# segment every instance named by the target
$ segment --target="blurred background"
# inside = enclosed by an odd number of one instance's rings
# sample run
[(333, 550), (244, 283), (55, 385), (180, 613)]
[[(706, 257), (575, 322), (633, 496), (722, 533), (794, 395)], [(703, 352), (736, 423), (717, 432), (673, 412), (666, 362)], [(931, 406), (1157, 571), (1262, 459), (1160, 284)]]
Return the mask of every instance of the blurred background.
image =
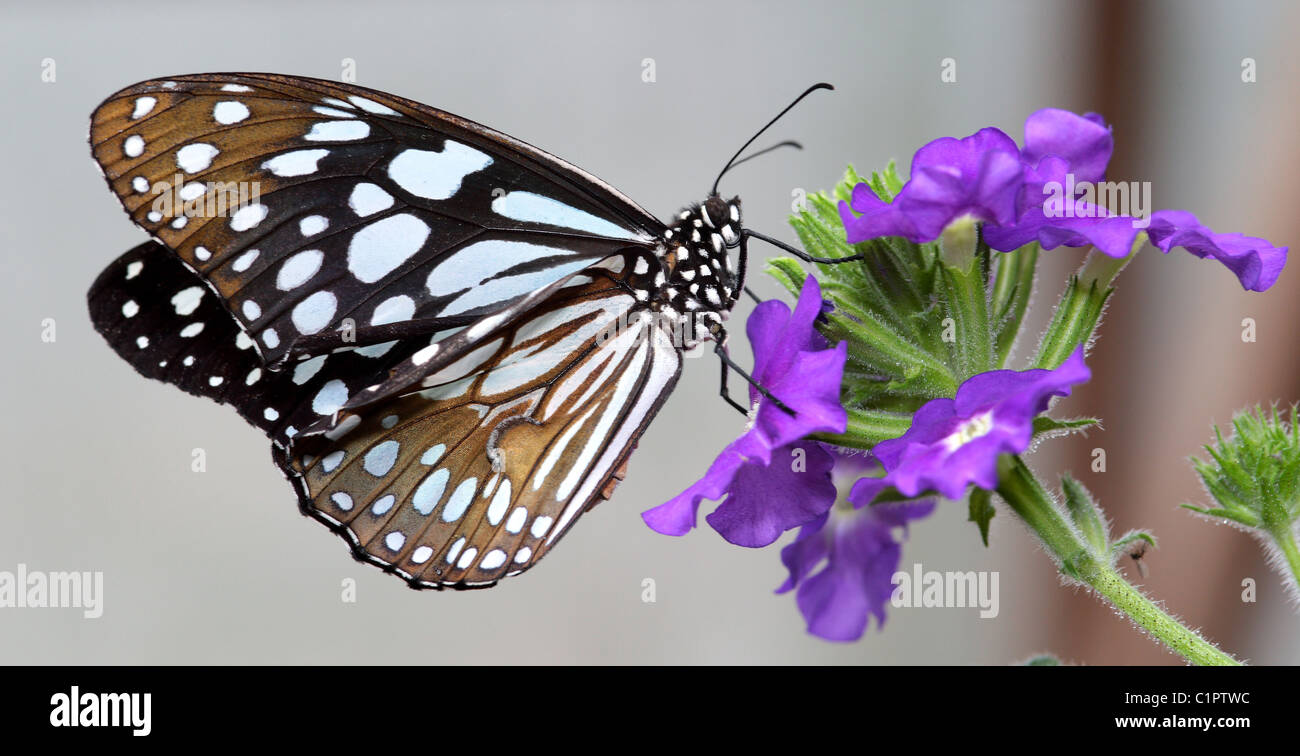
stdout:
[[(728, 545), (708, 527), (676, 540), (649, 532), (638, 514), (684, 489), (741, 429), (741, 419), (717, 398), (713, 360), (689, 360), (676, 392), (645, 437), (615, 498), (587, 515), (543, 566), (487, 592), (418, 593), (349, 557), (342, 541), (298, 514), (294, 496), (269, 459), (268, 443), (230, 410), (140, 378), (90, 328), (83, 296), (101, 267), (146, 237), (126, 219), (91, 163), (85, 138), (89, 114), (100, 100), (128, 83), (169, 74), (253, 69), (337, 79), (352, 64), (357, 82), (461, 114), (538, 145), (602, 177), (662, 217), (704, 196), (715, 173), (739, 144), (809, 83), (827, 79), (838, 89), (809, 99), (768, 136), (805, 143), (739, 168), (723, 185), (745, 201), (747, 225), (793, 242), (786, 220), (794, 192), (830, 187), (849, 162), (866, 171), (937, 138), (995, 125), (1020, 140), (1025, 116), (1046, 105), (1102, 113), (1115, 128), (1111, 180), (1150, 181), (1155, 207), (1189, 209), (1217, 231), (1240, 231), (1289, 246), (1300, 231), (1294, 176), (1300, 172), (1297, 9), (1284, 2), (979, 2), (348, 3), (324, 1), (288, 7), (252, 2), (2, 4), (0, 42), (5, 109), (0, 207), (0, 315), (8, 330), (0, 387), (5, 403), (0, 458), (0, 569), (104, 571), (104, 615), (88, 621), (75, 609), (0, 609), (0, 663), (622, 663), (1009, 664), (1043, 651), (1080, 664), (1179, 664), (1087, 593), (1062, 587), (1046, 556), (1017, 521), (1000, 514), (984, 549), (963, 505), (949, 504), (911, 530), (902, 569), (998, 571), (1001, 613), (982, 621), (974, 609), (891, 609), (887, 625), (853, 644), (832, 644), (807, 636), (792, 598), (771, 593), (785, 578), (777, 547), (750, 551)], [(1259, 401), (1300, 399), (1295, 265), (1265, 294), (1248, 294), (1222, 266), (1148, 248), (1122, 276), (1093, 356), (1094, 378), (1060, 409), (1103, 416), (1105, 430), (1047, 445), (1030, 460), (1041, 471), (1072, 470), (1099, 498), (1117, 528), (1150, 527), (1161, 540), (1143, 584), (1171, 610), (1240, 656), (1262, 664), (1300, 664), (1300, 616), (1248, 535), (1196, 520), (1177, 505), (1207, 500), (1186, 460), (1234, 410)], [(1029, 333), (1037, 334), (1079, 252), (1046, 253)], [(207, 472), (190, 472), (194, 448), (206, 450)], [(1257, 342), (1242, 342), (1242, 319), (1256, 321)], [(955, 60), (956, 82), (939, 80), (943, 59)], [(1090, 470), (1095, 448), (1106, 449), (1106, 472)], [(1241, 601), (1244, 579), (1257, 582), (1257, 601)], [(1242, 82), (1244, 58), (1255, 60), (1256, 82)], [(776, 297), (779, 287), (754, 275), (755, 289)], [(57, 341), (40, 339), (46, 318), (56, 321)], [(356, 580), (356, 602), (340, 599), (346, 579)], [(655, 581), (655, 602), (642, 601), (646, 579)]]

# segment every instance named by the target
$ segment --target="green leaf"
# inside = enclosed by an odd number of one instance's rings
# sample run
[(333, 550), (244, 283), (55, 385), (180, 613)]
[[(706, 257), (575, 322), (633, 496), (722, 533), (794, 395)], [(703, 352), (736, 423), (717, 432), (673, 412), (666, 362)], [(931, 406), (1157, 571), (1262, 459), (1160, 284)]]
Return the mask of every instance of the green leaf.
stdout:
[(1104, 517), (1091, 495), (1084, 486), (1068, 474), (1063, 474), (1061, 480), (1066, 508), (1073, 522), (1095, 554), (1099, 556), (1106, 554), (1108, 546), (1108, 528)]
[(1053, 655), (1049, 654), (1041, 654), (1029, 658), (1022, 663), (1022, 666), (1062, 666), (1061, 660)]
[(997, 255), (996, 271), (992, 289), (991, 314), (995, 338), (995, 363), (999, 368), (1004, 365), (1018, 335), (1033, 292), (1039, 245), (1034, 243), (1010, 252)]
[(1082, 432), (1093, 426), (1100, 424), (1100, 419), (1089, 417), (1062, 419), (1053, 418), (1046, 415), (1040, 415), (1033, 420), (1033, 433), (1035, 438), (1059, 436), (1077, 432)]
[(991, 519), (995, 516), (996, 511), (992, 504), (992, 492), (982, 489), (976, 488), (971, 491), (969, 499), (969, 514), (968, 521), (976, 523), (980, 532), (981, 540), (986, 548), (989, 544), (988, 538)]

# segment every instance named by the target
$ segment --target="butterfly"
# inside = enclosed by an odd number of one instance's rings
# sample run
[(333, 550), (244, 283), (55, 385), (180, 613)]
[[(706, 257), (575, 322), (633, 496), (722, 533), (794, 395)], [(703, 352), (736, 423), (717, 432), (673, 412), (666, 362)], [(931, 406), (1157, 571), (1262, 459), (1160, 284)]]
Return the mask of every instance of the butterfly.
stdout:
[(743, 228), (740, 201), (711, 194), (664, 223), (601, 180), (533, 146), (458, 116), (397, 96), (345, 83), (273, 74), (193, 74), (142, 82), (109, 96), (92, 114), (90, 134), (92, 156), (132, 221), (153, 236), (106, 267), (87, 294), (92, 322), (113, 349), (143, 375), (228, 404), (271, 438), (273, 458), (296, 490), (301, 510), (347, 540), (355, 556), (424, 589), (486, 587), (531, 568), (624, 477), (630, 453), (678, 380), (684, 352), (711, 340), (727, 371), (725, 320), (743, 289), (749, 235), (772, 241)]

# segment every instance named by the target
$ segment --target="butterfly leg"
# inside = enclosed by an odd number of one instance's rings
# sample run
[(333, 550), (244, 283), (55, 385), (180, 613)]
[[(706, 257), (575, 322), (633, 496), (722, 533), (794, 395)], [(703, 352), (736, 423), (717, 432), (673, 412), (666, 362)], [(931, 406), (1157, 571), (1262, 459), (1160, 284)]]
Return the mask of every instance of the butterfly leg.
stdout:
[(722, 380), (720, 390), (722, 397), (744, 414), (748, 416), (748, 411), (729, 397), (727, 386), (728, 371), (733, 370), (751, 384), (762, 396), (770, 401), (781, 410), (792, 416), (796, 414), (793, 410), (775, 396), (766, 388), (730, 358), (722, 342), (718, 340), (715, 344), (714, 350), (721, 360), (722, 366)]
[(748, 412), (745, 407), (738, 403), (730, 396), (728, 386), (728, 379), (730, 371), (726, 361), (720, 361), (719, 365), (721, 369), (719, 394), (724, 400), (742, 414), (748, 417)]
[(773, 238), (749, 229), (742, 229), (741, 234), (742, 238), (752, 237), (771, 244), (796, 257), (807, 262), (823, 264), (839, 264), (861, 260), (866, 257), (861, 253), (844, 257), (834, 258), (828, 258), (816, 257)]

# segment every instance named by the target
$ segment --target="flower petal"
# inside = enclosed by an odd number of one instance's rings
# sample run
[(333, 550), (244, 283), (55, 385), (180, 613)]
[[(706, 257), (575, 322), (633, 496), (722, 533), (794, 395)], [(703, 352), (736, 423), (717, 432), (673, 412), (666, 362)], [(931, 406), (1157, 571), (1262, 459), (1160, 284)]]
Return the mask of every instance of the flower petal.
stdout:
[(1092, 113), (1081, 116), (1066, 110), (1045, 108), (1030, 115), (1025, 121), (1023, 157), (1029, 165), (1037, 165), (1046, 156), (1056, 156), (1066, 161), (1077, 182), (1098, 182), (1104, 180), (1107, 166), (1113, 151), (1113, 135), (1100, 115)]
[(705, 520), (728, 541), (736, 545), (754, 548), (766, 546), (776, 541), (784, 532), (807, 523), (825, 513), (836, 500), (836, 488), (829, 477), (835, 458), (816, 442), (804, 442), (784, 447), (774, 452), (771, 464), (765, 467), (754, 465), (742, 466), (736, 473), (728, 489), (727, 498)]
[(1190, 212), (1165, 210), (1153, 213), (1148, 231), (1151, 243), (1167, 254), (1173, 247), (1182, 247), (1197, 257), (1217, 259), (1238, 277), (1244, 289), (1254, 291), (1265, 291), (1275, 283), (1286, 263), (1288, 248), (1274, 246), (1265, 239), (1245, 236), (1238, 233), (1217, 233), (1205, 226)]
[[(992, 371), (973, 376), (960, 386), (954, 399), (941, 398), (926, 403), (915, 413), (912, 425), (902, 437), (877, 444), (872, 451), (888, 471), (885, 480), (906, 496), (917, 496), (935, 490), (950, 499), (959, 499), (971, 483), (988, 490), (997, 486), (997, 467), (1000, 454), (1023, 452), (1033, 440), (1033, 419), (1047, 409), (1053, 396), (1069, 396), (1072, 386), (1090, 379), (1081, 346), (1056, 370)], [(863, 490), (858, 499), (871, 493)]]

